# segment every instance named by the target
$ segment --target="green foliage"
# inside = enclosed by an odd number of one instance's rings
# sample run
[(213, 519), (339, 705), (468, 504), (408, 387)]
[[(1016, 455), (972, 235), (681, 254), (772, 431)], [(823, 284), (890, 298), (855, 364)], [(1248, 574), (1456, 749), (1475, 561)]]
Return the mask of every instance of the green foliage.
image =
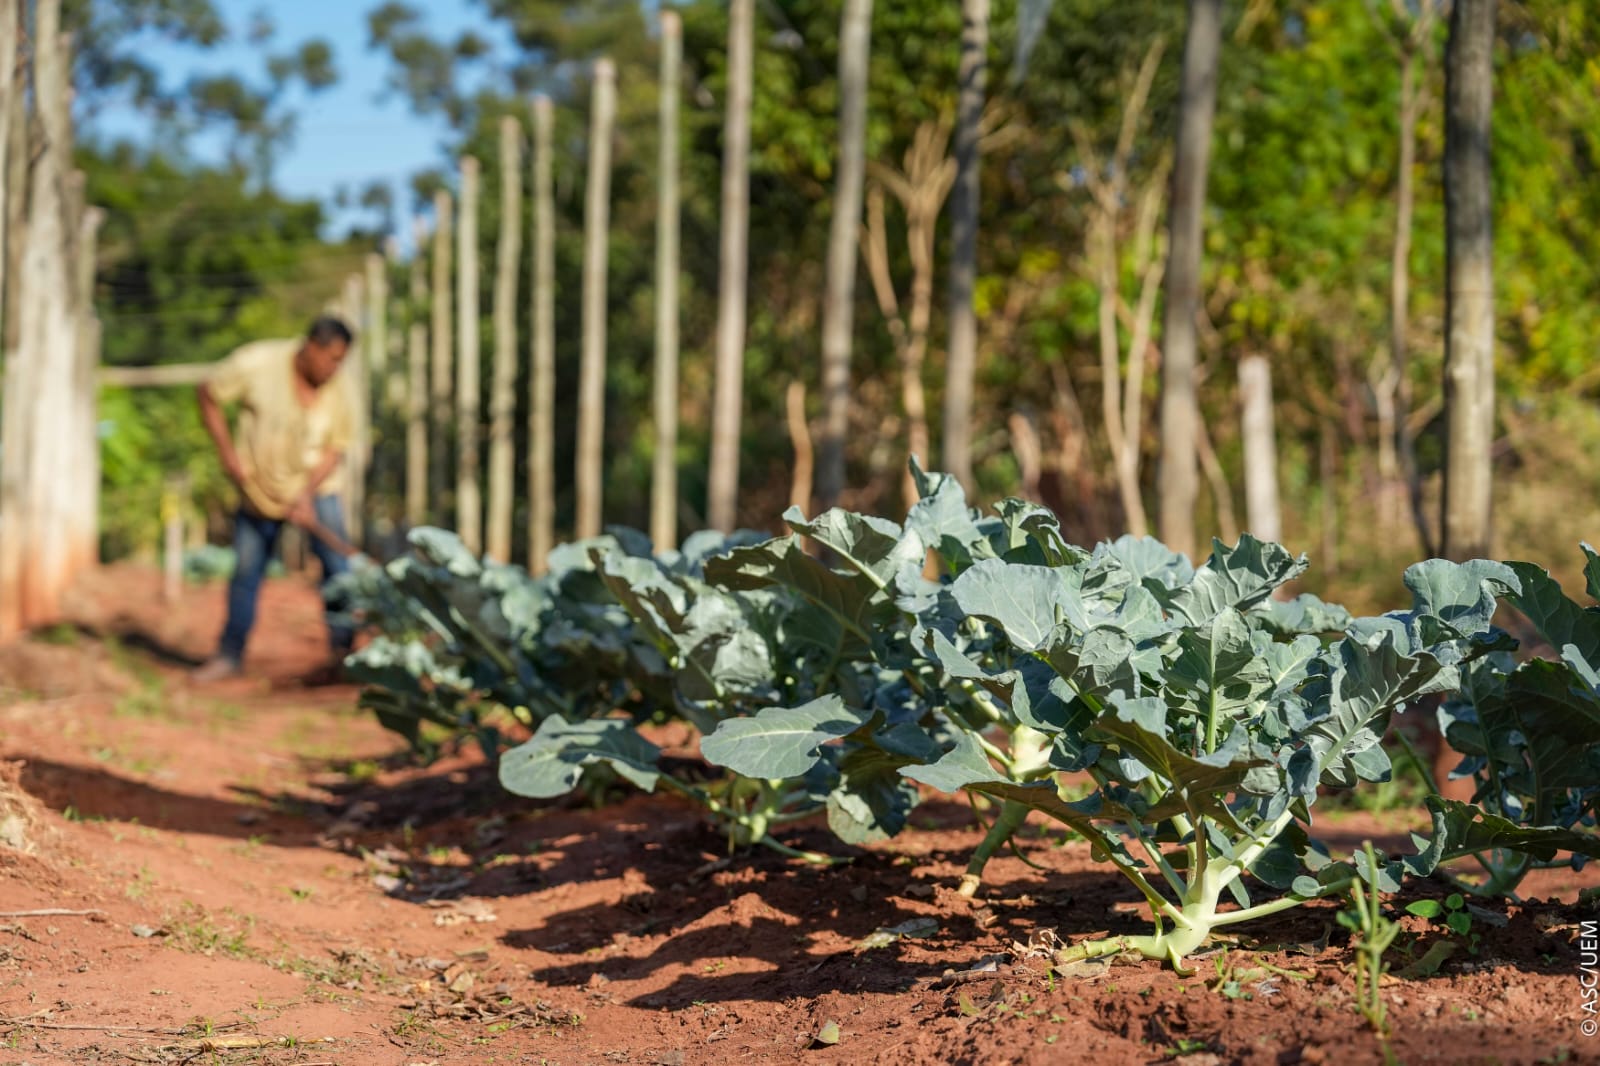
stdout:
[[(1504, 653), (1475, 664), (1466, 674), (1458, 694), (1439, 709), (1439, 720), (1449, 744), (1465, 757), (1451, 776), (1473, 779), (1475, 807), (1432, 798), (1430, 806), (1446, 818), (1463, 851), (1476, 857), (1489, 876), (1482, 884), (1470, 886), (1477, 894), (1496, 895), (1512, 892), (1531, 868), (1554, 862), (1558, 853), (1569, 852), (1574, 868), (1600, 855), (1600, 836), (1594, 832), (1600, 794), (1600, 607), (1583, 607), (1570, 599), (1544, 569), (1529, 563), (1511, 563), (1519, 584), (1506, 599), (1522, 612), (1554, 658), (1534, 658), (1517, 665)], [(1592, 599), (1600, 588), (1600, 557), (1585, 544), (1587, 591)]]
[[(821, 809), (839, 837), (853, 844), (896, 834), (918, 798), (912, 783), (985, 793), (1005, 806), (969, 870), (970, 880), (1033, 809), (1065, 822), (1139, 888), (1151, 906), (1154, 934), (1073, 948), (1075, 957), (1128, 947), (1176, 963), (1206, 943), (1213, 929), (1345, 890), (1360, 877), (1392, 892), (1403, 876), (1488, 846), (1552, 853), (1572, 840), (1503, 829), (1477, 809), (1430, 799), (1435, 834), (1410, 857), (1378, 864), (1333, 860), (1307, 833), (1318, 792), (1386, 782), (1392, 769), (1380, 739), (1395, 711), (1428, 694), (1447, 690), (1509, 643), (1490, 623), (1496, 596), (1521, 589), (1516, 572), (1498, 563), (1428, 561), (1406, 571), (1412, 610), (1353, 620), (1317, 600), (1278, 604), (1271, 595), (1305, 569), (1306, 560), (1247, 536), (1196, 567), (1152, 540), (1127, 538), (1086, 551), (1066, 544), (1049, 512), (1011, 501), (989, 517), (970, 510), (953, 479), (914, 471), (924, 496), (903, 525), (835, 509), (811, 520), (791, 509), (786, 538), (692, 536), (682, 551), (652, 558), (641, 536), (623, 530), (558, 551), (545, 578), (474, 559), (451, 534), (417, 531), (411, 557), (349, 580), (366, 616), (384, 633), (349, 661), (381, 719), (417, 742), (423, 720), (478, 737), (493, 753), (503, 741), (484, 711), (504, 710), (538, 731), (502, 759), (502, 781), (514, 791), (547, 798), (574, 786), (598, 765), (643, 788), (669, 787), (700, 800), (736, 843), (768, 843), (775, 826)], [(735, 776), (706, 786), (665, 771), (634, 725), (664, 715), (689, 720), (702, 735), (701, 754)], [(1071, 802), (1057, 794), (1055, 772), (1088, 772), (1095, 788)], [(832, 553), (833, 567), (799, 550), (801, 535)], [(921, 573), (930, 546), (941, 567), (938, 581)], [(1320, 631), (1341, 620), (1345, 631), (1329, 641), (1296, 628)], [(1282, 895), (1254, 905), (1250, 885)], [(1218, 911), (1225, 893), (1243, 909)]]

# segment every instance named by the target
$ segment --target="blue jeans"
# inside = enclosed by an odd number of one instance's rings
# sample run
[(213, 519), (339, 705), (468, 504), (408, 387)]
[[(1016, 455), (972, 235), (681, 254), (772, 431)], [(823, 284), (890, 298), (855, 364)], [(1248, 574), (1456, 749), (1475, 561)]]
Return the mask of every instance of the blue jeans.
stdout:
[[(264, 518), (241, 509), (235, 516), (235, 568), (228, 589), (228, 617), (220, 640), (219, 653), (235, 662), (241, 662), (247, 641), (255, 620), (259, 589), (285, 523), (281, 520)], [(315, 537), (310, 537), (310, 547), (321, 563), (323, 591), (333, 578), (349, 569), (348, 560)], [(326, 495), (315, 498), (314, 507), (318, 522), (341, 538), (347, 537), (338, 496)], [(350, 649), (354, 635), (349, 626), (334, 623), (333, 618), (343, 606), (329, 602), (325, 606), (331, 650), (340, 657)]]

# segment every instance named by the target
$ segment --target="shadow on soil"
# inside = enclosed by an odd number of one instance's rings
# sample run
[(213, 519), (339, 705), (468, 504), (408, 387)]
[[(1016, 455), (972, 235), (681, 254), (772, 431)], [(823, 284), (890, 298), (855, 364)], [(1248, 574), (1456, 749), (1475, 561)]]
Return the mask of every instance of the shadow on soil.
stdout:
[(304, 820), (318, 805), (285, 793), (270, 797), (238, 787), (240, 795), (252, 795), (260, 802), (237, 802), (173, 792), (101, 769), (66, 764), (30, 757), (21, 770), (20, 784), (30, 794), (50, 808), (77, 820), (108, 820), (134, 823), (153, 828), (242, 839), (264, 837), (269, 843), (303, 847), (317, 832)]

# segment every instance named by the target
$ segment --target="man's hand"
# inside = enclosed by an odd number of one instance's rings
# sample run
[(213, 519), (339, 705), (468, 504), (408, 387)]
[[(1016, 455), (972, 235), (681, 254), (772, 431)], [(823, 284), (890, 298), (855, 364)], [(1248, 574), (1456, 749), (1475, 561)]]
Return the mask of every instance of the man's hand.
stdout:
[(303, 528), (309, 528), (317, 523), (317, 519), (312, 496), (308, 493), (303, 493), (292, 502), (285, 516), (287, 520)]
[(247, 476), (242, 463), (235, 452), (231, 448), (218, 455), (225, 475), (236, 487), (243, 488)]

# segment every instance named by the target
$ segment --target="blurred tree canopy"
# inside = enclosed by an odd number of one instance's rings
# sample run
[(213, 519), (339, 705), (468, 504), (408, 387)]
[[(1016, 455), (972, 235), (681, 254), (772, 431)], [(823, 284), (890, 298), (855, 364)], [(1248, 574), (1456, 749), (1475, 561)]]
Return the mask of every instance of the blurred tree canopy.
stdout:
[[(1410, 533), (1372, 521), (1376, 378), (1386, 363), (1398, 148), (1401, 22), (1431, 0), (1243, 0), (1227, 8), (1206, 226), (1201, 390), (1223, 499), (1239, 491), (1234, 375), (1238, 357), (1265, 354), (1274, 367), (1288, 534), (1297, 546), (1364, 535), (1387, 560), (1416, 554)], [(1155, 41), (1166, 44), (1127, 161), (1126, 189), (1159, 188), (1172, 141), (1185, 6), (1165, 0), (995, 0), (991, 33), (991, 146), (983, 162), (974, 466), (985, 498), (1019, 489), (1011, 416), (1036, 424), (1048, 462), (1089, 472), (1048, 502), (1088, 510), (1090, 492), (1112, 534), (1117, 504), (1098, 406), (1097, 287), (1085, 260), (1091, 203), (1086, 169), (1112, 158), (1132, 77)], [(358, 192), (388, 231), (395, 210), (423, 209), (433, 188), (454, 183), (459, 152), (483, 160), (482, 262), (491, 264), (498, 209), (496, 122), (506, 112), (525, 118), (533, 91), (556, 99), (558, 411), (573, 409), (578, 341), (578, 287), (589, 69), (602, 53), (618, 64), (618, 125), (610, 247), (608, 411), (625, 412), (608, 425), (608, 521), (643, 525), (647, 509), (657, 97), (653, 4), (635, 0), (478, 0), (474, 9), (515, 43), (509, 54), (475, 29), (447, 39), (430, 37), (423, 4), (390, 0), (369, 9), (367, 45), (390, 59), (389, 91), (451, 123), (458, 138), (435, 170), (413, 176), (414, 206)], [(1548, 408), (1580, 420), (1595, 389), (1600, 279), (1600, 14), (1588, 0), (1506, 0), (1500, 6), (1495, 96), (1496, 270), (1504, 466), (1535, 471), (1549, 456), (1527, 422)], [(83, 153), (94, 199), (112, 205), (100, 275), (110, 360), (217, 355), (237, 339), (287, 325), (350, 264), (354, 249), (321, 241), (316, 206), (283, 201), (252, 179), (245, 151), (234, 169), (204, 170), (155, 151), (92, 146)], [(815, 410), (823, 262), (836, 131), (838, 0), (768, 0), (758, 5), (743, 518), (767, 526), (785, 503), (790, 453), (782, 397), (791, 380), (806, 383)], [(225, 28), (209, 0), (78, 1), (84, 109), (98, 92), (127, 91), (158, 115), (235, 125), (244, 142), (288, 135), (281, 85), (326, 83), (335, 61), (314, 43), (276, 50), (268, 24), (251, 27), (275, 59), (258, 81), (169, 86), (122, 41), (136, 30), (210, 47)], [(681, 487), (689, 520), (702, 507), (717, 263), (717, 203), (727, 7), (716, 0), (677, 3), (684, 20)], [(920, 126), (953, 118), (960, 10), (947, 0), (874, 4), (868, 154), (879, 166), (897, 168)], [(1441, 19), (1423, 48), (1409, 334), (1414, 429), (1424, 475), (1436, 471), (1443, 295)], [(904, 447), (893, 346), (869, 285), (858, 285), (854, 429), (848, 452), (856, 503), (894, 511)], [(927, 380), (937, 442), (945, 328), (936, 310)], [(891, 196), (887, 216), (892, 273), (909, 278), (902, 219)], [(1118, 234), (1126, 292), (1136, 292), (1132, 223)], [(571, 470), (573, 425), (558, 426), (558, 472)], [(1147, 405), (1159, 391), (1158, 350), (1144, 384)], [(1068, 455), (1075, 420), (1088, 450)], [(1132, 312), (1119, 313), (1126, 352)], [(1502, 528), (1535, 528), (1522, 514)], [(493, 278), (484, 270), (484, 315)]]

